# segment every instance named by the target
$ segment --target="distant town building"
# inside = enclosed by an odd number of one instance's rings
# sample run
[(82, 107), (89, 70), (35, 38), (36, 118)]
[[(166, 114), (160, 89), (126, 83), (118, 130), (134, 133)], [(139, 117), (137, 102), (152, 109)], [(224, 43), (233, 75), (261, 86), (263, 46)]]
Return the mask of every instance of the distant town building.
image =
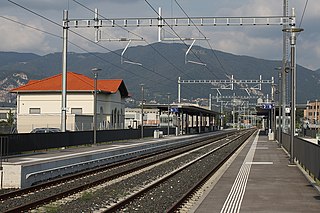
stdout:
[[(61, 107), (62, 98), (61, 94), (62, 86), (62, 74), (39, 80), (32, 80), (24, 85), (10, 91), (17, 94), (17, 129), (19, 133), (28, 132), (35, 128), (60, 128), (61, 124)], [(67, 112), (66, 129), (71, 131), (84, 130), (91, 130), (93, 126), (94, 100), (94, 79), (88, 77), (83, 75), (72, 72), (67, 72)], [(98, 129), (119, 129), (124, 128), (125, 122), (125, 98), (128, 97), (128, 92), (123, 80), (103, 80), (97, 79), (97, 117)]]
[(10, 103), (0, 103), (0, 122), (7, 122), (9, 118), (10, 114), (11, 113), (15, 119), (16, 110), (16, 106), (14, 104)]
[(320, 126), (320, 115), (319, 117), (320, 111), (320, 101), (316, 100), (314, 101), (308, 101), (307, 104), (306, 108), (304, 111), (304, 123), (310, 128), (314, 128), (318, 127), (319, 124)]
[[(141, 108), (126, 108), (125, 111), (125, 128), (138, 128), (141, 124)], [(160, 113), (158, 109), (144, 109), (144, 126), (159, 126), (160, 122)]]

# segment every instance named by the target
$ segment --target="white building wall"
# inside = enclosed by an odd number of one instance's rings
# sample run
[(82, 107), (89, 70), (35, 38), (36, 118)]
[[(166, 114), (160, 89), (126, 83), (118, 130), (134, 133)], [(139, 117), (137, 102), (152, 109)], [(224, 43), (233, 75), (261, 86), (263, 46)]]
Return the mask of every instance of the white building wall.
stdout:
[[(60, 114), (61, 112), (61, 101), (62, 99), (61, 94), (46, 93), (38, 94), (34, 94), (28, 93), (30, 94), (19, 94), (18, 110), (18, 114), (29, 114), (29, 108), (40, 108), (41, 114), (48, 114), (46, 113), (55, 114), (55, 113)], [(67, 106), (68, 110), (67, 113), (71, 113), (71, 108), (82, 108), (82, 114), (93, 114), (93, 95), (88, 93), (78, 94), (71, 94), (67, 93)]]
[[(17, 129), (19, 133), (26, 132), (30, 132), (33, 128), (42, 127), (49, 127), (60, 128), (61, 118), (61, 93), (40, 93), (36, 94), (28, 93), (19, 93), (17, 99)], [(97, 115), (98, 129), (106, 129), (123, 128), (124, 124), (124, 99), (122, 99), (119, 90), (114, 94), (108, 94), (102, 93), (97, 95)], [(94, 93), (67, 93), (67, 130), (82, 130), (83, 125), (86, 126), (86, 131), (89, 124), (83, 124), (79, 127), (79, 123), (76, 122), (75, 115), (71, 113), (73, 108), (82, 109), (82, 116), (93, 116), (94, 110)], [(30, 108), (36, 109), (40, 109), (40, 114), (30, 114)], [(93, 120), (87, 117), (84, 121), (91, 122)], [(115, 116), (114, 112), (118, 112)]]

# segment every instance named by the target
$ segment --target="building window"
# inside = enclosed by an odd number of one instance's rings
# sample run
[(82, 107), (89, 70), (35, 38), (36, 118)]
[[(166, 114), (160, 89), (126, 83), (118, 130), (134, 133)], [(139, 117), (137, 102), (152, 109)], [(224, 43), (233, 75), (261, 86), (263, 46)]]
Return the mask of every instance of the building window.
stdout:
[(71, 114), (81, 115), (82, 113), (82, 108), (71, 108)]
[(0, 119), (7, 119), (7, 113), (0, 113)]
[(40, 108), (29, 108), (29, 114), (40, 114), (41, 112)]

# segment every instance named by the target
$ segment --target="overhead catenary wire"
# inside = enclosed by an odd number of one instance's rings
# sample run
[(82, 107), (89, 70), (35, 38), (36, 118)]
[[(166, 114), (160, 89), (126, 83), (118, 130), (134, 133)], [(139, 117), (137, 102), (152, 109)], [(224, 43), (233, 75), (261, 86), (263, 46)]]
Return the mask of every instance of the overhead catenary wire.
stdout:
[[(109, 61), (108, 61), (94, 53), (90, 52), (84, 48), (80, 46), (73, 42), (69, 41), (68, 41), (70, 44), (91, 55), (92, 55), (109, 64), (117, 68), (125, 71), (138, 76), (142, 78), (144, 78), (145, 77), (141, 75), (137, 75), (137, 74), (132, 72), (132, 71), (127, 70), (122, 67), (115, 64)], [(44, 33), (57, 38), (62, 39), (62, 36), (57, 35), (53, 33), (45, 31), (35, 27), (29, 25), (12, 19), (7, 17), (3, 16), (0, 15), (0, 17), (7, 20), (31, 29)], [(154, 81), (157, 82), (159, 81)]]
[[(45, 20), (57, 26), (62, 27), (62, 25), (30, 9), (15, 2), (11, 0), (8, 0), (8, 1), (21, 8)], [(85, 40), (96, 45), (110, 52), (119, 56), (121, 55), (119, 54), (114, 51), (113, 51), (110, 49), (98, 44), (95, 42), (76, 32), (71, 30), (68, 30), (71, 32)], [(150, 69), (146, 67), (142, 66), (140, 66), (144, 69), (170, 81), (174, 83), (176, 83), (177, 82), (173, 80)], [(140, 76), (136, 74), (123, 68), (108, 61), (103, 59), (103, 61), (104, 61), (120, 69), (138, 76)], [(77, 45), (73, 43), (72, 44), (76, 46), (84, 51), (96, 56), (98, 55), (91, 53), (78, 45)], [(156, 81), (152, 79), (150, 80), (159, 83), (157, 84), (161, 84), (166, 85), (160, 82), (162, 81)], [(187, 87), (184, 87), (194, 93), (196, 91), (194, 91)], [(56, 35), (52, 34), (52, 36), (58, 37), (61, 38), (61, 36)], [(143, 79), (149, 80), (151, 79), (147, 79), (143, 76), (140, 77)], [(70, 44), (72, 42), (68, 41)], [(103, 58), (99, 57), (97, 57), (101, 59)], [(47, 34), (51, 34), (49, 33), (47, 32)], [(26, 24), (23, 25), (27, 26)], [(31, 25), (30, 28), (32, 28)], [(39, 28), (38, 31), (40, 30)]]
[(300, 29), (305, 15), (305, 11), (306, 12), (309, 0), (306, 0), (306, 1), (303, 12), (299, 25), (299, 27)]
[[(180, 40), (184, 45), (188, 47), (188, 46), (181, 37), (166, 20), (163, 19), (164, 23), (169, 27)], [(160, 15), (156, 9), (146, 0), (145, 1), (152, 10), (159, 16), (160, 16)], [(197, 59), (203, 64), (205, 64), (195, 52), (191, 49), (190, 51), (194, 54)], [(208, 69), (211, 72), (208, 68), (208, 67), (205, 66), (207, 70)], [(215, 77), (217, 77), (216, 75)]]
[[(166, 61), (178, 71), (182, 74), (189, 77), (190, 78), (192, 78), (193, 77), (183, 71), (182, 69), (178, 67), (172, 62), (153, 46), (154, 44), (149, 43), (148, 41), (144, 40), (146, 44), (150, 47), (156, 52)], [(96, 11), (86, 6), (75, 0), (73, 0), (73, 1), (89, 11), (93, 13)], [(195, 91), (192, 89), (188, 87), (192, 85), (181, 85), (186, 89), (192, 91), (193, 93), (197, 91)], [(115, 26), (119, 27), (127, 32), (128, 32), (132, 33), (132, 32), (128, 30), (122, 26), (115, 24)], [(98, 14), (98, 16), (103, 18), (103, 19), (111, 21), (111, 19), (107, 18), (104, 16), (100, 14)], [(141, 38), (142, 38), (141, 36), (135, 33), (133, 33), (135, 35)], [(202, 94), (198, 92), (197, 92), (200, 95)], [(173, 80), (171, 79), (170, 79), (171, 81)], [(91, 40), (90, 42), (92, 42)], [(175, 81), (174, 83), (176, 83)]]
[[(30, 12), (35, 15), (40, 17), (50, 22), (51, 23), (61, 27), (63, 26), (54, 21), (44, 16), (29, 9), (17, 3), (12, 1), (13, 0), (7, 0), (10, 2), (29, 12)], [(116, 56), (121, 56), (120, 54), (116, 52), (95, 42), (82, 35), (81, 34), (69, 29), (70, 32), (80, 37), (85, 40), (98, 46), (110, 52), (111, 53), (118, 55)], [(141, 67), (148, 71), (153, 73), (163, 78), (168, 80), (169, 81), (173, 81), (173, 80), (150, 69), (146, 67), (142, 66)]]
[[(144, 38), (136, 33), (129, 30), (124, 27), (119, 25), (115, 23), (115, 26), (120, 27), (120, 28), (128, 33), (129, 33), (138, 37), (142, 40), (144, 39)], [(86, 9), (94, 13), (95, 13), (95, 11), (83, 4), (76, 0), (72, 0), (76, 3)], [(111, 22), (112, 20), (105, 17), (100, 14), (97, 14), (101, 17)]]
[(230, 76), (230, 74), (226, 72), (225, 68), (224, 67), (214, 50), (211, 44), (208, 40), (208, 39), (205, 38), (207, 38), (204, 34), (194, 22), (182, 7), (178, 2), (177, 0), (174, 0), (175, 2), (181, 10), (185, 15), (191, 22), (198, 31), (205, 39), (207, 42), (211, 50), (218, 62), (222, 69), (225, 73), (223, 74), (226, 74)]
[[(180, 68), (178, 67), (168, 59), (159, 51), (154, 47), (153, 48), (153, 44), (152, 44), (147, 41), (141, 36), (136, 33), (132, 32), (128, 30), (124, 27), (115, 23), (114, 22), (115, 26), (116, 26), (126, 31), (127, 32), (132, 34), (140, 38), (141, 39), (148, 45), (156, 52), (165, 60), (172, 66), (182, 74), (187, 76), (190, 77), (192, 77), (186, 73)], [(76, 0), (73, 0), (73, 1), (89, 11), (92, 11), (90, 12), (95, 13), (95, 10), (92, 9), (88, 7)], [(111, 21), (111, 19), (107, 18), (104, 16), (100, 14), (97, 15), (99, 16), (106, 20)]]

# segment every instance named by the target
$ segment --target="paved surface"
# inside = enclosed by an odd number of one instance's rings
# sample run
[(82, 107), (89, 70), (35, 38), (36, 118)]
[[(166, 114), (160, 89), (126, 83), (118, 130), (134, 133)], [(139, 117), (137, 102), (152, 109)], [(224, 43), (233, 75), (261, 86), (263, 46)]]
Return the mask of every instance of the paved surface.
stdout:
[[(155, 139), (150, 137), (142, 139), (138, 139), (123, 141), (117, 141), (104, 144), (98, 144), (95, 146), (84, 146), (71, 148), (61, 149), (52, 149), (48, 151), (45, 150), (32, 152), (25, 154), (10, 156), (2, 163), (6, 164), (14, 164), (29, 165), (40, 164), (45, 162), (49, 162), (76, 157), (83, 156), (89, 156), (93, 154), (102, 153), (115, 150), (125, 150), (132, 147), (138, 147), (143, 145), (150, 144), (160, 143), (166, 141), (170, 141), (193, 138), (199, 135), (182, 135), (180, 136), (172, 136), (160, 138)], [(210, 134), (216, 134), (215, 132), (213, 133), (205, 133), (201, 135)]]
[(283, 150), (278, 148), (277, 142), (268, 141), (267, 137), (260, 135), (255, 138), (253, 137), (245, 146), (230, 166), (222, 176), (203, 201), (199, 205), (195, 211), (196, 213), (237, 212), (247, 212), (251, 213), (260, 212), (313, 213), (320, 213), (320, 193), (313, 187), (305, 176), (297, 166), (288, 166), (289, 159)]
[(318, 140), (315, 138), (305, 137), (301, 137), (302, 139), (310, 142), (316, 144), (318, 144)]

